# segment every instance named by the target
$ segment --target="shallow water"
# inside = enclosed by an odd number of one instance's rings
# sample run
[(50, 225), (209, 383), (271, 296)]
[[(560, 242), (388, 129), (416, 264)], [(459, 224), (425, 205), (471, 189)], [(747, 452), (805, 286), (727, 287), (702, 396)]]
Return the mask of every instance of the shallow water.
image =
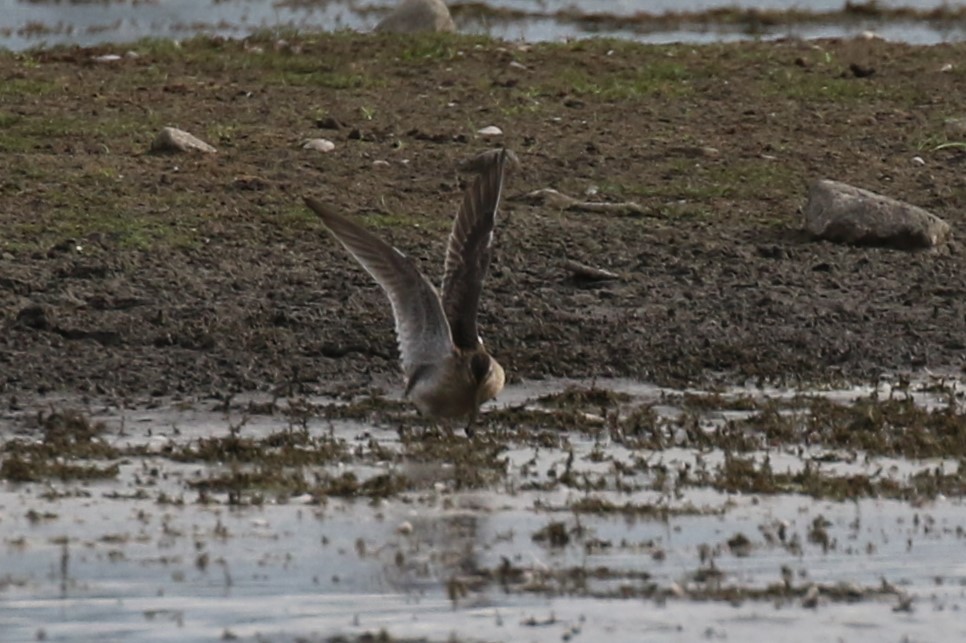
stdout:
[[(87, 45), (110, 42), (129, 42), (143, 37), (184, 38), (201, 33), (241, 38), (258, 29), (294, 29), (332, 31), (341, 29), (370, 30), (389, 7), (395, 6), (395, 0), (290, 2), (271, 0), (166, 0), (162, 2), (136, 2), (129, 0), (106, 2), (78, 2), (6, 0), (7, 11), (0, 12), (0, 47), (14, 50), (65, 43)], [(542, 41), (593, 36), (611, 36), (653, 42), (709, 42), (756, 38), (800, 37), (804, 38), (852, 36), (871, 30), (886, 39), (921, 44), (966, 40), (966, 27), (960, 24), (938, 24), (924, 21), (910, 22), (853, 21), (848, 24), (809, 24), (768, 28), (751, 35), (742, 27), (716, 26), (650, 30), (616, 29), (556, 18), (557, 11), (573, 9), (586, 13), (606, 12), (615, 16), (632, 16), (636, 13), (699, 12), (726, 7), (780, 10), (807, 8), (811, 12), (833, 12), (842, 9), (843, 0), (821, 0), (805, 3), (792, 0), (625, 0), (604, 5), (594, 0), (491, 0), (489, 7), (527, 11), (531, 18), (470, 20), (459, 25), (466, 33), (482, 33), (509, 40)], [(929, 9), (944, 6), (943, 0), (887, 0), (878, 6)]]
[[(723, 453), (681, 444), (656, 452), (627, 447), (602, 432), (572, 430), (558, 447), (511, 441), (504, 453), (507, 474), (487, 488), (459, 492), (451, 462), (375, 456), (406, 451), (396, 431), (353, 421), (309, 419), (303, 429), (351, 445), (348, 455), (328, 465), (305, 468), (308, 475), (352, 471), (362, 479), (391, 471), (415, 482), (410, 490), (379, 500), (266, 495), (263, 504), (233, 503), (226, 493), (201, 494), (190, 485), (228, 466), (172, 460), (164, 449), (226, 434), (247, 405), (265, 399), (238, 399), (229, 415), (201, 403), (136, 410), (88, 408), (93, 417), (107, 423), (107, 440), (118, 447), (146, 447), (142, 456), (121, 458), (117, 479), (101, 482), (0, 483), (0, 628), (4, 640), (212, 640), (233, 635), (243, 639), (308, 640), (386, 630), (393, 637), (498, 641), (755, 639), (879, 641), (886, 640), (962, 640), (966, 633), (966, 557), (966, 507), (962, 498), (939, 497), (906, 502), (871, 498), (840, 502), (793, 494), (728, 494), (697, 485), (656, 484), (656, 471), (716, 466)], [(860, 457), (829, 461), (827, 470), (902, 478), (920, 471), (956, 467), (956, 462)], [(962, 403), (963, 383), (946, 381), (943, 389), (922, 385), (897, 393), (884, 386), (806, 392), (846, 403), (857, 396), (911, 394), (923, 406)], [(672, 419), (686, 393), (627, 381), (597, 381), (595, 387), (629, 394), (625, 405), (647, 404)], [(538, 398), (587, 382), (549, 381), (511, 387), (499, 404), (544, 409)], [(575, 505), (588, 499), (664, 508), (665, 514), (574, 512)], [(250, 416), (239, 432), (255, 438), (293, 429), (290, 421), (277, 414)], [(822, 450), (787, 447), (764, 451), (776, 470), (803, 466)], [(733, 388), (715, 392), (716, 399), (793, 399), (803, 391)], [(0, 440), (31, 439), (24, 410), (0, 416)], [(558, 483), (565, 468), (577, 479), (610, 481), (615, 470), (626, 471), (619, 486), (607, 482), (592, 489)], [(812, 607), (800, 595), (773, 590), (754, 600), (753, 593), (781, 584), (784, 572), (791, 589), (821, 588)], [(554, 545), (534, 537), (553, 522), (562, 523), (568, 542)], [(711, 409), (700, 420), (708, 427), (746, 411)], [(46, 408), (65, 408), (78, 401), (47, 399)], [(740, 533), (747, 545), (728, 545)]]

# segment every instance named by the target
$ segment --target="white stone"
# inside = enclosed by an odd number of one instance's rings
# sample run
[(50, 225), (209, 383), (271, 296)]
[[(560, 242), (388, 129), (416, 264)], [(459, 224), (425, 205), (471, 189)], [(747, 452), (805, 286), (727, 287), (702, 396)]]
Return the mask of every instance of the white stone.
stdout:
[(902, 249), (921, 249), (934, 247), (945, 242), (950, 234), (950, 226), (943, 220), (922, 208), (840, 182), (828, 180), (817, 180), (810, 186), (807, 203), (804, 210), (806, 230), (814, 237), (836, 242), (864, 245), (890, 246)]
[(171, 127), (164, 127), (151, 144), (152, 151), (169, 152), (190, 152), (213, 153), (217, 152), (216, 148), (201, 140), (186, 131)]
[(911, 162), (916, 165), (923, 166), (927, 163), (926, 162), (921, 156), (916, 156), (912, 157)]
[(403, 33), (407, 34), (423, 32), (455, 32), (456, 28), (446, 4), (441, 0), (403, 0), (394, 10), (380, 21), (374, 29), (378, 32)]
[(481, 128), (477, 133), (482, 136), (499, 136), (503, 134), (502, 130), (498, 127), (492, 125)]
[(105, 63), (115, 62), (121, 60), (121, 56), (116, 54), (107, 54), (103, 55), (93, 57), (94, 62)]
[(303, 142), (302, 147), (303, 149), (316, 151), (324, 153), (330, 152), (335, 149), (335, 144), (331, 140), (323, 138), (316, 138), (312, 139), (309, 139)]
[(373, 167), (388, 167), (391, 165), (388, 161), (380, 159), (378, 159), (373, 161), (373, 164), (372, 162)]

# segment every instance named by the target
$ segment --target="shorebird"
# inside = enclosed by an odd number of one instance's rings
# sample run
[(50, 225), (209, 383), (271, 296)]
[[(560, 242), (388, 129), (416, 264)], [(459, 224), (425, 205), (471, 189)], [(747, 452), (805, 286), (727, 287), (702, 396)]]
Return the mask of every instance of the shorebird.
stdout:
[(505, 167), (511, 155), (505, 148), (483, 153), (466, 166), (477, 173), (454, 220), (446, 251), (441, 294), (420, 271), (413, 260), (369, 231), (339, 214), (331, 207), (311, 197), (305, 197), (305, 204), (316, 213), (331, 232), (385, 291), (392, 307), (402, 367), (406, 380), (405, 395), (421, 413), (435, 419), (453, 419), (468, 416), (466, 434), (471, 437), (481, 404), (496, 397), (506, 383), (504, 369), (486, 350), (478, 333), (477, 316), (483, 281), (491, 259), (494, 225), (501, 197)]

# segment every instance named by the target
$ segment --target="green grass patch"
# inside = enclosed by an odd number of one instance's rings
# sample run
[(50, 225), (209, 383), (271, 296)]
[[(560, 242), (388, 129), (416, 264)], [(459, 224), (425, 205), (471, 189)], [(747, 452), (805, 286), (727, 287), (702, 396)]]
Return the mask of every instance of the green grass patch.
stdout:
[(888, 79), (874, 76), (870, 78), (856, 78), (843, 67), (837, 64), (823, 64), (810, 71), (792, 67), (782, 67), (773, 70), (763, 78), (761, 90), (763, 95), (769, 97), (779, 97), (795, 101), (846, 104), (860, 102), (887, 100), (904, 105), (911, 105), (923, 100), (924, 96), (914, 85), (907, 83), (898, 83)]
[(610, 74), (596, 75), (588, 71), (573, 67), (563, 68), (553, 80), (540, 87), (543, 93), (552, 95), (561, 92), (570, 93), (579, 96), (592, 96), (607, 101), (635, 100), (659, 94), (667, 96), (682, 97), (694, 92), (690, 82), (692, 77), (687, 67), (680, 62), (661, 60), (630, 69), (616, 70)]
[(13, 77), (4, 79), (0, 84), (0, 98), (7, 99), (19, 96), (29, 96), (33, 97), (42, 96), (52, 93), (58, 89), (58, 84), (50, 79), (27, 77)]
[(780, 162), (766, 159), (741, 159), (727, 162), (703, 161), (691, 158), (678, 158), (667, 161), (663, 170), (656, 168), (661, 180), (649, 178), (646, 182), (635, 184), (604, 182), (600, 187), (606, 192), (624, 198), (657, 198), (670, 200), (697, 201), (725, 198), (732, 199), (759, 199), (766, 197), (780, 198), (787, 194), (788, 186), (799, 180), (792, 170)]
[(493, 40), (484, 36), (465, 36), (449, 33), (426, 33), (413, 35), (403, 35), (387, 34), (378, 36), (381, 41), (389, 45), (388, 50), (399, 48), (398, 56), (404, 61), (431, 60), (447, 61), (456, 58), (461, 52), (465, 52), (477, 45), (491, 45)]

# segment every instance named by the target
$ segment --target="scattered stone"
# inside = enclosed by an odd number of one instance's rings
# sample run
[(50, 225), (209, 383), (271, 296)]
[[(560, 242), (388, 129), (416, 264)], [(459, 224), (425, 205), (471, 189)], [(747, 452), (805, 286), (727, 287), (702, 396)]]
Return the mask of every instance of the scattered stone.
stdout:
[(409, 521), (402, 521), (397, 528), (397, 533), (401, 535), (407, 536), (412, 534), (413, 530), (413, 524)]
[(620, 279), (619, 275), (607, 270), (590, 266), (574, 260), (566, 259), (563, 263), (563, 267), (576, 279), (590, 281), (598, 281)]
[(941, 66), (940, 71), (941, 72), (946, 73), (950, 72), (954, 70), (954, 65), (951, 63), (946, 63)]
[(687, 598), (687, 592), (678, 582), (672, 581), (668, 587), (669, 593), (677, 598)]
[(626, 215), (641, 215), (646, 214), (646, 209), (634, 202), (620, 202), (616, 203), (581, 201), (551, 188), (544, 188), (523, 195), (514, 199), (534, 204), (547, 206), (565, 210)]
[(323, 138), (315, 138), (313, 139), (309, 139), (303, 142), (302, 147), (303, 149), (316, 151), (326, 153), (335, 149), (335, 144), (331, 140)]
[(261, 177), (250, 175), (241, 175), (234, 178), (232, 184), (234, 188), (247, 191), (260, 191), (268, 189), (272, 185), (267, 181)]
[(865, 78), (873, 76), (876, 72), (876, 71), (873, 67), (861, 65), (857, 63), (851, 63), (848, 68), (855, 78)]
[(509, 66), (512, 68), (522, 70), (527, 70), (528, 68), (523, 64), (517, 61), (513, 60), (514, 61), (510, 61)]
[(151, 150), (155, 152), (188, 152), (215, 153), (218, 151), (214, 147), (185, 131), (171, 127), (164, 127), (151, 144)]
[(78, 241), (72, 238), (68, 238), (60, 241), (50, 247), (46, 252), (46, 256), (50, 258), (60, 254), (75, 252), (81, 252), (83, 248)]
[(31, 303), (20, 310), (16, 317), (16, 325), (23, 328), (28, 328), (38, 330), (48, 330), (52, 327), (45, 307), (36, 303)]
[(316, 126), (321, 129), (325, 129), (338, 130), (342, 128), (342, 123), (335, 118), (331, 116), (326, 116), (320, 118), (316, 120)]
[(503, 131), (498, 127), (490, 125), (480, 129), (477, 133), (482, 136), (499, 136), (503, 134)]
[(944, 126), (947, 134), (954, 136), (966, 136), (966, 117), (952, 117), (945, 119)]
[(921, 156), (916, 156), (912, 157), (911, 162), (916, 165), (923, 166), (927, 163), (926, 162)]
[(424, 32), (455, 32), (456, 28), (446, 4), (441, 0), (403, 0), (397, 7), (377, 24), (374, 31), (391, 33), (410, 34)]
[(892, 611), (897, 613), (900, 612), (912, 613), (914, 610), (913, 606), (914, 600), (914, 596), (907, 594), (900, 594), (897, 605), (893, 607)]
[(372, 162), (373, 167), (388, 167), (391, 165), (388, 161), (380, 159), (378, 159), (373, 161), (373, 164)]
[(94, 62), (101, 63), (107, 63), (119, 61), (123, 58), (119, 55), (115, 54), (106, 54), (93, 57)]
[(950, 226), (944, 221), (924, 209), (866, 190), (831, 180), (817, 180), (810, 186), (805, 211), (805, 230), (814, 237), (830, 241), (860, 245), (873, 245), (893, 247), (901, 249), (921, 249), (934, 247), (946, 241), (950, 234)]
[(817, 607), (818, 605), (820, 593), (818, 586), (813, 584), (808, 589), (802, 600), (802, 607), (813, 609)]

